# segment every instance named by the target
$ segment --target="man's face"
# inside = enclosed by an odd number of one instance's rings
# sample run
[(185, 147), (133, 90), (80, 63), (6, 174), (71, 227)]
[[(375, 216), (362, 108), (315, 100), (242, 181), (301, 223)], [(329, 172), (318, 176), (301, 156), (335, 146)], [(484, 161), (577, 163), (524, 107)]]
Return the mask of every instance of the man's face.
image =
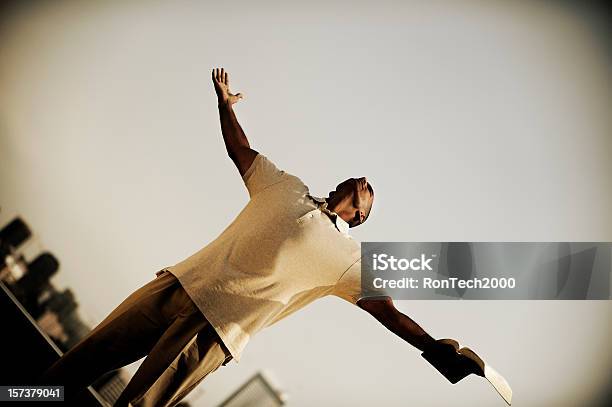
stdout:
[(328, 198), (328, 202), (330, 202), (330, 206), (335, 206), (338, 208), (337, 213), (353, 227), (364, 222), (369, 212), (373, 201), (373, 190), (365, 177), (360, 178), (350, 178), (337, 185), (336, 189), (330, 192)]

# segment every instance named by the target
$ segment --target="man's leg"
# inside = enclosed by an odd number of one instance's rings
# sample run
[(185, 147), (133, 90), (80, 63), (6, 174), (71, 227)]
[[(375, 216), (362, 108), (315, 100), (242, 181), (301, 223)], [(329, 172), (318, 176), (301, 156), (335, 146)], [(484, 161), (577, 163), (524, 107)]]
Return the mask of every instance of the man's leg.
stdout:
[[(183, 349), (167, 368), (159, 376), (146, 392), (138, 398), (132, 400), (130, 405), (136, 407), (168, 407), (176, 405), (208, 375), (227, 363), (232, 359), (231, 354), (223, 344), (211, 325), (207, 324), (204, 328), (185, 345)], [(163, 347), (156, 345), (151, 352), (150, 356)]]
[[(155, 344), (114, 405), (120, 407), (137, 405), (135, 401), (141, 398), (166, 370), (171, 369), (173, 361), (183, 352), (185, 348), (209, 323), (182, 288), (176, 295), (183, 297), (181, 301), (185, 305), (177, 315), (175, 319)], [(154, 403), (145, 405), (158, 406), (162, 404)]]
[(134, 292), (81, 341), (67, 352), (46, 371), (40, 379), (40, 383), (64, 385), (67, 399), (85, 388), (103, 374), (131, 363), (145, 356), (156, 343), (171, 321), (173, 310), (169, 305), (172, 295), (180, 285), (174, 276), (169, 273), (165, 273)]

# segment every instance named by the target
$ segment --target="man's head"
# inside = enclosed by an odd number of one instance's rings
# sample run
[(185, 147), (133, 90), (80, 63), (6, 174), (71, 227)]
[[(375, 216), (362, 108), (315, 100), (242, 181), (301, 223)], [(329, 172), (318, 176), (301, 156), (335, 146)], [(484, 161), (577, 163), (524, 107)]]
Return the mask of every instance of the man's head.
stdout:
[(337, 185), (336, 189), (330, 192), (326, 200), (328, 203), (328, 209), (336, 213), (352, 227), (358, 226), (366, 221), (370, 213), (374, 197), (373, 189), (365, 177), (360, 178), (350, 178)]

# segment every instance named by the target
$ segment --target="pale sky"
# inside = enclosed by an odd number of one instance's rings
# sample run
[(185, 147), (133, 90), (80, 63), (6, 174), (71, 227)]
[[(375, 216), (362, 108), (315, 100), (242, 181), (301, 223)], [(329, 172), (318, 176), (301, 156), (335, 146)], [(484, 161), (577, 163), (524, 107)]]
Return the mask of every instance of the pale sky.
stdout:
[[(0, 39), (0, 215), (2, 224), (18, 213), (33, 227), (39, 245), (56, 254), (62, 266), (53, 283), (74, 289), (84, 319), (95, 325), (130, 293), (151, 280), (158, 269), (177, 263), (215, 238), (247, 202), (248, 194), (224, 150), (209, 70), (222, 65), (230, 74), (232, 89), (246, 94), (235, 110), (252, 146), (287, 171), (301, 177), (314, 194), (323, 195), (346, 177), (368, 176), (377, 194), (368, 224), (350, 231), (360, 241), (612, 241), (612, 101), (610, 51), (585, 19), (568, 9), (542, 2), (414, 2), (274, 3), (182, 1), (81, 2), (67, 1), (42, 4), (4, 19)], [(391, 334), (365, 312), (331, 296), (318, 301), (252, 339), (239, 365), (232, 363), (212, 375), (187, 398), (195, 407), (216, 405), (258, 370), (265, 370), (289, 397), (289, 406), (445, 406), (504, 405), (487, 382), (474, 376), (452, 386), (420, 357), (418, 351)], [(510, 381), (516, 406), (583, 406), (609, 382), (612, 352), (609, 346), (611, 302), (499, 301), (397, 301), (396, 305), (437, 338), (452, 337), (474, 349)]]

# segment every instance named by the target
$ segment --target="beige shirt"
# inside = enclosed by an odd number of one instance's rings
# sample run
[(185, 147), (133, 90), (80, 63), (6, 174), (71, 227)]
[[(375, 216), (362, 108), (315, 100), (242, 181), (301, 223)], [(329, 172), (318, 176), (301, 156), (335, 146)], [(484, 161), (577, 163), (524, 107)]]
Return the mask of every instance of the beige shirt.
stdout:
[(212, 242), (188, 258), (166, 269), (176, 276), (190, 297), (213, 326), (237, 363), (242, 351), (251, 337), (260, 330), (275, 323), (317, 299), (332, 294), (355, 304), (360, 298), (361, 289), (360, 264), (360, 245), (348, 235), (348, 224), (334, 213), (327, 210), (325, 201), (310, 196), (308, 188), (299, 178), (280, 170), (263, 155), (258, 154), (243, 177), (250, 196), (249, 202), (230, 225)]

